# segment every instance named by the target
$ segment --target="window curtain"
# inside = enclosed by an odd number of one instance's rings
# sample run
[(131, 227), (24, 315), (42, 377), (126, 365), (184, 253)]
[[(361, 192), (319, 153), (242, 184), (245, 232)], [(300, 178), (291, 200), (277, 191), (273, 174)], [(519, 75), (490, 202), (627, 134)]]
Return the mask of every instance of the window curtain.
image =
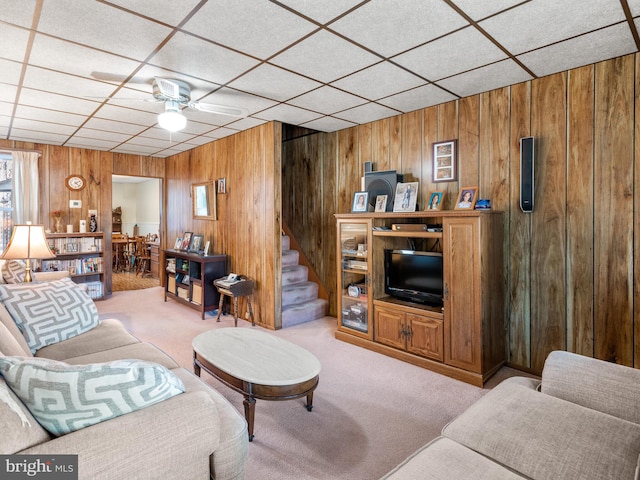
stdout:
[(25, 152), (17, 151), (12, 153), (13, 161), (13, 203), (14, 207), (13, 218), (14, 224), (25, 224), (28, 220), (34, 224), (39, 224), (39, 186), (38, 163), (39, 154), (36, 152)]

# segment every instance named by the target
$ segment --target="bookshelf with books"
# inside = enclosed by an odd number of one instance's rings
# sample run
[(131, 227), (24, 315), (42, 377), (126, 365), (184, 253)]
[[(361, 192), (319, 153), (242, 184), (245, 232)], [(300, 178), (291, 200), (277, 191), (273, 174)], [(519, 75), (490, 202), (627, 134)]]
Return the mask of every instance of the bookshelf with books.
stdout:
[(100, 232), (93, 232), (89, 233), (51, 233), (46, 235), (49, 246), (56, 255), (54, 259), (41, 261), (40, 270), (45, 271), (69, 271), (73, 281), (85, 286), (90, 297), (95, 300), (104, 298), (104, 234)]

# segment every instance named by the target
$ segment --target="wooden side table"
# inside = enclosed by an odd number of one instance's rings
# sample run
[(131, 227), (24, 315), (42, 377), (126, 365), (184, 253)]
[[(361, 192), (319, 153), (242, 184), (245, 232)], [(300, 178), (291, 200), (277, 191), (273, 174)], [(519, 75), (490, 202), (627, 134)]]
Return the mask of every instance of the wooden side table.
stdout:
[(219, 322), (222, 311), (225, 295), (232, 299), (233, 299), (234, 315), (234, 326), (237, 327), (238, 317), (238, 297), (247, 297), (247, 303), (252, 325), (255, 326), (253, 310), (251, 305), (250, 296), (253, 292), (254, 287), (254, 283), (252, 280), (248, 279), (241, 280), (234, 283), (227, 282), (225, 277), (213, 281), (220, 295), (217, 319), (216, 321)]

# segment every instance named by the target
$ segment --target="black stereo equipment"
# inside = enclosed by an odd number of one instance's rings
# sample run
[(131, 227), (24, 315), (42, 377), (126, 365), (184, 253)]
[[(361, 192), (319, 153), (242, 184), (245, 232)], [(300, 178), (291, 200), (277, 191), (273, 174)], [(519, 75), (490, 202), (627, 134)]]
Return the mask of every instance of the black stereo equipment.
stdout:
[(526, 213), (532, 212), (534, 207), (534, 175), (535, 153), (535, 146), (534, 137), (524, 137), (520, 139), (520, 206), (522, 211)]
[(376, 204), (376, 199), (378, 195), (387, 195), (386, 211), (389, 212), (393, 211), (394, 198), (396, 187), (398, 180), (398, 175), (395, 170), (389, 170), (385, 171), (380, 171), (366, 172), (364, 177), (365, 181), (365, 189), (369, 194), (368, 199), (372, 212)]

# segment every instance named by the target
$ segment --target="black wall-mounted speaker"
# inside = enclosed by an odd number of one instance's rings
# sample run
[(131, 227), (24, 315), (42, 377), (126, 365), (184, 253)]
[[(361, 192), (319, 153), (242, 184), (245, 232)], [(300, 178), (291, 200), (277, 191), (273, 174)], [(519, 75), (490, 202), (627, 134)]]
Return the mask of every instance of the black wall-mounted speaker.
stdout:
[(387, 195), (386, 211), (390, 212), (393, 211), (393, 206), (395, 193), (397, 182), (397, 175), (396, 170), (388, 170), (386, 171), (375, 171), (365, 173), (365, 190), (369, 193), (368, 200), (371, 207), (375, 208), (377, 195)]
[(532, 212), (534, 207), (534, 179), (535, 157), (535, 144), (534, 137), (524, 137), (520, 139), (520, 207), (523, 212), (528, 213)]

